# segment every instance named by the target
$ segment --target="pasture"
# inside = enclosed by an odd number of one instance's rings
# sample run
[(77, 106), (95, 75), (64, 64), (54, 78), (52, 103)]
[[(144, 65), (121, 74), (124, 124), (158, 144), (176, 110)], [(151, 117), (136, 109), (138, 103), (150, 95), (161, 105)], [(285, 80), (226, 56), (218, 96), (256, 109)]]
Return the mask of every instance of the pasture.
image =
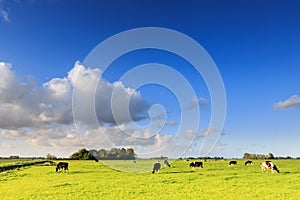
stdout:
[(254, 161), (254, 166), (244, 166), (244, 160), (238, 160), (237, 166), (228, 166), (228, 161), (220, 161), (204, 162), (204, 169), (193, 169), (189, 167), (189, 162), (178, 160), (172, 163), (170, 168), (162, 168), (159, 173), (151, 174), (152, 166), (155, 161), (151, 160), (137, 160), (136, 164), (131, 163), (131, 161), (105, 161), (108, 162), (114, 162), (115, 166), (130, 168), (134, 171), (141, 169), (148, 169), (147, 173), (122, 172), (116, 169), (109, 168), (100, 161), (97, 163), (93, 161), (69, 161), (69, 171), (56, 173), (55, 166), (43, 165), (39, 165), (22, 168), (18, 170), (11, 170), (0, 173), (0, 195), (1, 199), (300, 199), (300, 160), (273, 160), (282, 173), (277, 174), (269, 172), (262, 174), (259, 164), (262, 161)]

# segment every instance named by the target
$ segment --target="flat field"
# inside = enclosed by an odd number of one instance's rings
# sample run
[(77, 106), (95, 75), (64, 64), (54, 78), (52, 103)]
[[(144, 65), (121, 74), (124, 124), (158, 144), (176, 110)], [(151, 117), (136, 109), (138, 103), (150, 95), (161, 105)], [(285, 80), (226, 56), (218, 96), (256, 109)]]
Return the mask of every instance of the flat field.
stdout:
[[(136, 165), (130, 161), (108, 161), (110, 165), (114, 163), (115, 169), (110, 168), (100, 162), (88, 161), (69, 161), (69, 171), (56, 173), (55, 166), (40, 165), (27, 167), (16, 170), (11, 170), (0, 173), (0, 199), (115, 199), (205, 199), (283, 199), (300, 199), (300, 160), (273, 160), (281, 172), (280, 174), (270, 172), (262, 173), (259, 165), (260, 161), (253, 160), (254, 166), (244, 166), (244, 160), (238, 160), (238, 166), (228, 166), (228, 161), (205, 161), (203, 169), (191, 169), (188, 162), (182, 160), (178, 160), (172, 163), (170, 168), (162, 168), (159, 173), (151, 174), (151, 167), (155, 161), (151, 160), (137, 160)], [(126, 169), (133, 172), (123, 172), (118, 170), (118, 168)], [(142, 169), (148, 171), (143, 173), (136, 173)]]

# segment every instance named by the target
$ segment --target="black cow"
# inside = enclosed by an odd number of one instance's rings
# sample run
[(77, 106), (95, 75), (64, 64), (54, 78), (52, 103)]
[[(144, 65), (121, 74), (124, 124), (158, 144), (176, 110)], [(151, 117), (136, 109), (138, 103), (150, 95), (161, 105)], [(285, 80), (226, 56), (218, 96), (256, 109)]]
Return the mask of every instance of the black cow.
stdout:
[(191, 164), (190, 162), (190, 167), (196, 168), (195, 167), (203, 168), (203, 163), (201, 162), (192, 162)]
[(230, 161), (228, 165), (230, 166), (233, 165), (237, 165), (237, 161)]
[(161, 164), (159, 163), (155, 163), (152, 170), (152, 174), (154, 174), (155, 170), (157, 172), (159, 172), (160, 168), (161, 168)]
[(168, 161), (169, 160), (164, 160), (164, 165), (170, 167), (170, 165)]
[(248, 160), (245, 162), (245, 166), (248, 165), (253, 165), (253, 162), (250, 160)]
[(56, 172), (61, 171), (59, 170), (64, 169), (66, 172), (68, 169), (68, 163), (64, 162), (60, 162), (57, 164), (56, 171)]

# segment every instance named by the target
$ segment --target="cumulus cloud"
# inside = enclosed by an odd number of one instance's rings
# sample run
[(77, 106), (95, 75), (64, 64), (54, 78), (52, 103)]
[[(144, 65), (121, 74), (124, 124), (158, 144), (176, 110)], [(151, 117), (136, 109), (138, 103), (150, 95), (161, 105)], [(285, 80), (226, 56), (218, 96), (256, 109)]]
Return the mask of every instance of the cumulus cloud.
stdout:
[(109, 148), (113, 146), (117, 146), (121, 147), (128, 146), (134, 146), (136, 151), (139, 153), (153, 152), (167, 145), (168, 142), (172, 139), (172, 135), (162, 134), (153, 134), (148, 130), (143, 131), (134, 129), (131, 129), (127, 127), (123, 127), (122, 129), (127, 131), (122, 131), (117, 127), (105, 127), (103, 126), (96, 129), (92, 129), (88, 130), (81, 135), (82, 140), (87, 146), (94, 147), (104, 147)]
[(190, 140), (196, 138), (194, 137), (198, 134), (193, 130), (189, 129), (190, 130), (186, 130), (185, 133), (186, 138)]
[(196, 108), (198, 105), (201, 108), (207, 108), (205, 107), (209, 104), (209, 100), (207, 98), (201, 97), (199, 98), (192, 98), (188, 107), (186, 108), (189, 110)]
[(1, 146), (4, 148), (11, 148), (11, 145), (7, 143), (3, 142)]
[[(146, 157), (165, 155), (180, 155), (185, 148), (189, 145), (193, 138), (200, 138), (201, 132), (197, 133), (189, 129), (184, 133), (180, 133), (176, 136), (173, 134), (163, 133), (156, 127), (157, 123), (161, 126), (178, 126), (177, 121), (170, 120), (166, 121), (165, 113), (158, 107), (154, 107), (145, 101), (140, 93), (134, 89), (128, 88), (121, 82), (110, 83), (102, 78), (102, 72), (98, 69), (85, 68), (81, 63), (76, 62), (73, 68), (69, 71), (67, 76), (60, 78), (54, 78), (38, 86), (35, 79), (31, 79), (25, 82), (21, 81), (14, 73), (11, 64), (0, 62), (0, 137), (4, 143), (13, 145), (14, 143), (18, 144), (23, 141), (23, 146), (28, 146), (40, 152), (59, 152), (64, 152), (71, 153), (84, 146), (89, 149), (96, 149), (118, 147), (133, 147), (139, 155)], [(152, 115), (151, 120), (154, 120), (153, 126), (146, 127), (137, 128), (128, 122), (148, 119)], [(96, 127), (90, 120), (88, 111), (91, 111), (91, 99), (94, 99), (94, 109), (96, 118), (99, 123)], [(118, 124), (116, 122), (111, 105), (112, 97), (116, 103), (114, 108), (117, 110)], [(75, 127), (73, 114), (74, 108), (82, 114), (76, 117), (77, 127)], [(78, 97), (75, 107), (72, 108), (72, 100), (74, 100), (74, 89), (76, 89)], [(207, 100), (200, 98), (192, 102), (199, 104), (207, 103)], [(127, 102), (129, 106), (130, 118), (126, 113), (128, 111)], [(148, 108), (152, 108), (152, 114)]]
[[(83, 91), (83, 95), (94, 88), (88, 84), (100, 79), (95, 94), (96, 98), (95, 107), (97, 116), (97, 120), (101, 123), (115, 123), (111, 107), (111, 101), (113, 90), (115, 93), (115, 97), (119, 105), (124, 107), (124, 102), (130, 101), (130, 108), (131, 119), (122, 116), (124, 109), (119, 113), (121, 121), (125, 123), (131, 120), (137, 121), (148, 117), (147, 113), (149, 106), (137, 91), (125, 87), (121, 82), (109, 83), (101, 78), (101, 72), (97, 69), (87, 69), (77, 61), (73, 69), (69, 72), (67, 77), (61, 78), (54, 78), (48, 82), (39, 87), (34, 83), (36, 81), (21, 82), (15, 75), (11, 69), (11, 65), (6, 63), (0, 62), (0, 101), (1, 105), (0, 110), (0, 128), (14, 130), (22, 128), (40, 128), (55, 124), (67, 125), (73, 123), (72, 106), (72, 91), (75, 86)], [(82, 95), (80, 107), (90, 106), (88, 101)], [(83, 115), (82, 122), (88, 122), (89, 119)]]
[[(212, 126), (211, 126), (207, 128), (203, 128), (201, 132), (202, 136), (207, 136), (211, 134), (219, 133), (220, 130)], [(226, 135), (226, 133), (223, 129), (221, 132), (221, 135)]]
[[(62, 88), (57, 88), (58, 83), (58, 79), (54, 79), (40, 87), (38, 87), (32, 79), (27, 82), (21, 82), (15, 75), (11, 69), (11, 65), (6, 63), (0, 62), (0, 101), (1, 105), (0, 110), (0, 128), (4, 129), (15, 130), (22, 128), (35, 128), (44, 126), (55, 123), (71, 123), (72, 121), (71, 104), (70, 106), (71, 98), (71, 86), (68, 92), (60, 91), (58, 94), (56, 90), (60, 90)], [(65, 81), (65, 85), (70, 84)], [(63, 81), (64, 79), (59, 80)]]
[(158, 127), (169, 126), (176, 126), (178, 124), (177, 121), (173, 120), (168, 121), (160, 120), (159, 119), (158, 126)]
[(3, 20), (7, 22), (9, 22), (10, 21), (9, 16), (9, 11), (4, 10), (0, 9), (0, 15)]
[(295, 108), (300, 108), (300, 97), (298, 95), (294, 95), (292, 96), (288, 99), (284, 101), (280, 101), (274, 105), (274, 109), (286, 110), (297, 109)]
[[(31, 147), (56, 148), (65, 146), (77, 148), (85, 145), (92, 148), (110, 148), (113, 146), (133, 146), (141, 152), (157, 150), (171, 140), (172, 136), (155, 132), (148, 130), (138, 130), (131, 128), (127, 123), (132, 121), (138, 121), (148, 118), (148, 110), (150, 106), (142, 97), (140, 93), (133, 89), (125, 87), (122, 82), (110, 83), (101, 78), (101, 70), (86, 68), (77, 61), (73, 68), (69, 71), (67, 76), (62, 78), (54, 78), (46, 82), (39, 86), (34, 79), (24, 82), (16, 77), (11, 65), (0, 61), (0, 136), (3, 141), (22, 141)], [(72, 105), (73, 90), (76, 86), (77, 91), (82, 91), (80, 100), (75, 109), (86, 109), (90, 102), (86, 95), (90, 92), (95, 96), (95, 108), (96, 116), (100, 126), (95, 127), (90, 125), (87, 113), (82, 113), (78, 120), (85, 128), (78, 137), (74, 124)], [(112, 111), (111, 102), (113, 96), (117, 104), (118, 118), (121, 123), (117, 125)], [(128, 101), (129, 107), (130, 119), (126, 114), (129, 108), (123, 109)], [(169, 121), (165, 123), (171, 125), (175, 125), (176, 121)], [(95, 88), (93, 88), (93, 83), (97, 83)]]
[(169, 125), (172, 126), (177, 125), (177, 122), (173, 120), (169, 120), (171, 121), (167, 121), (166, 120), (165, 125)]
[[(77, 120), (87, 124), (93, 124), (90, 114), (95, 111), (99, 123), (116, 124), (116, 118), (118, 123), (125, 123), (133, 121), (138, 121), (148, 117), (148, 110), (150, 106), (142, 97), (139, 92), (133, 89), (125, 87), (122, 82), (118, 82), (110, 83), (101, 78), (101, 71), (98, 69), (87, 69), (77, 61), (74, 67), (69, 73), (68, 78), (71, 82), (75, 90), (73, 98)], [(95, 110), (92, 106), (94, 102), (92, 101), (93, 97), (95, 100)], [(129, 117), (127, 114), (129, 108)], [(113, 109), (117, 111), (113, 113)], [(87, 97), (84, 99), (81, 97)]]
[[(150, 154), (160, 149), (165, 147), (169, 144), (173, 137), (173, 136), (165, 134), (152, 134), (149, 130), (143, 131), (132, 129), (123, 125), (123, 130), (116, 126), (100, 126), (94, 129), (87, 129), (82, 133), (78, 135), (76, 131), (74, 126), (68, 127), (62, 127), (54, 129), (47, 129), (29, 130), (26, 136), (19, 136), (24, 138), (26, 144), (37, 148), (41, 147), (45, 148), (60, 148), (67, 147), (76, 149), (80, 148), (84, 145), (87, 149), (109, 149), (113, 147), (134, 147), (136, 153), (141, 154)], [(7, 132), (6, 138), (12, 139), (11, 132)]]
[(0, 0), (0, 19), (1, 17), (4, 21), (9, 22), (10, 21), (9, 17), (10, 11), (10, 9), (5, 9), (3, 5), (3, 0)]
[[(197, 140), (210, 135), (214, 134), (219, 133), (219, 130), (216, 128), (211, 126), (207, 128), (201, 128), (203, 129), (199, 132), (197, 132), (193, 130), (189, 129), (185, 131), (185, 137), (190, 140), (193, 139)], [(223, 131), (222, 130), (221, 135), (225, 135), (225, 132)]]
[(202, 135), (205, 136), (206, 136), (212, 133), (215, 133), (219, 130), (214, 127), (209, 127), (207, 128), (203, 128), (202, 131)]

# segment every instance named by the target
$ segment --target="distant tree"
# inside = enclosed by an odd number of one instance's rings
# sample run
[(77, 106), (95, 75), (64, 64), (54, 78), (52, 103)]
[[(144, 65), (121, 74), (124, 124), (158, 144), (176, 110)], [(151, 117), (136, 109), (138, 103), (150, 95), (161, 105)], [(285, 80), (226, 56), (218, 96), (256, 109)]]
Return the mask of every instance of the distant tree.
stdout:
[(46, 155), (46, 159), (49, 160), (55, 160), (58, 158), (56, 156), (49, 153)]
[(21, 158), (17, 155), (13, 155), (8, 158), (12, 159), (17, 159)]
[(107, 153), (105, 149), (100, 149), (97, 153), (98, 157), (101, 159), (103, 159), (107, 157)]
[(251, 154), (247, 153), (244, 153), (243, 158), (246, 159), (251, 159)]
[(243, 158), (246, 159), (258, 159), (262, 160), (267, 159), (276, 159), (272, 153), (267, 154), (269, 155), (260, 154), (256, 154), (244, 153), (244, 154)]
[(134, 149), (133, 148), (129, 148), (126, 150), (126, 154), (129, 160), (130, 159), (135, 159), (136, 155), (134, 152)]
[(79, 160), (90, 160), (94, 159), (90, 152), (85, 149), (81, 149), (77, 152), (73, 153), (70, 157), (70, 159)]
[(127, 148), (129, 149), (121, 148), (122, 149), (117, 148), (113, 148), (109, 150), (101, 149), (99, 151), (95, 150), (91, 150), (89, 151), (85, 149), (81, 149), (77, 152), (73, 153), (70, 157), (70, 159), (79, 160), (92, 160), (96, 158), (97, 159), (102, 160), (100, 159), (107, 160), (134, 160), (136, 157), (136, 155), (133, 148)]
[(270, 152), (267, 156), (267, 159), (274, 159), (275, 158), (273, 154), (271, 153)]
[(97, 150), (93, 149), (89, 151), (91, 155), (95, 158), (98, 157), (98, 153)]

